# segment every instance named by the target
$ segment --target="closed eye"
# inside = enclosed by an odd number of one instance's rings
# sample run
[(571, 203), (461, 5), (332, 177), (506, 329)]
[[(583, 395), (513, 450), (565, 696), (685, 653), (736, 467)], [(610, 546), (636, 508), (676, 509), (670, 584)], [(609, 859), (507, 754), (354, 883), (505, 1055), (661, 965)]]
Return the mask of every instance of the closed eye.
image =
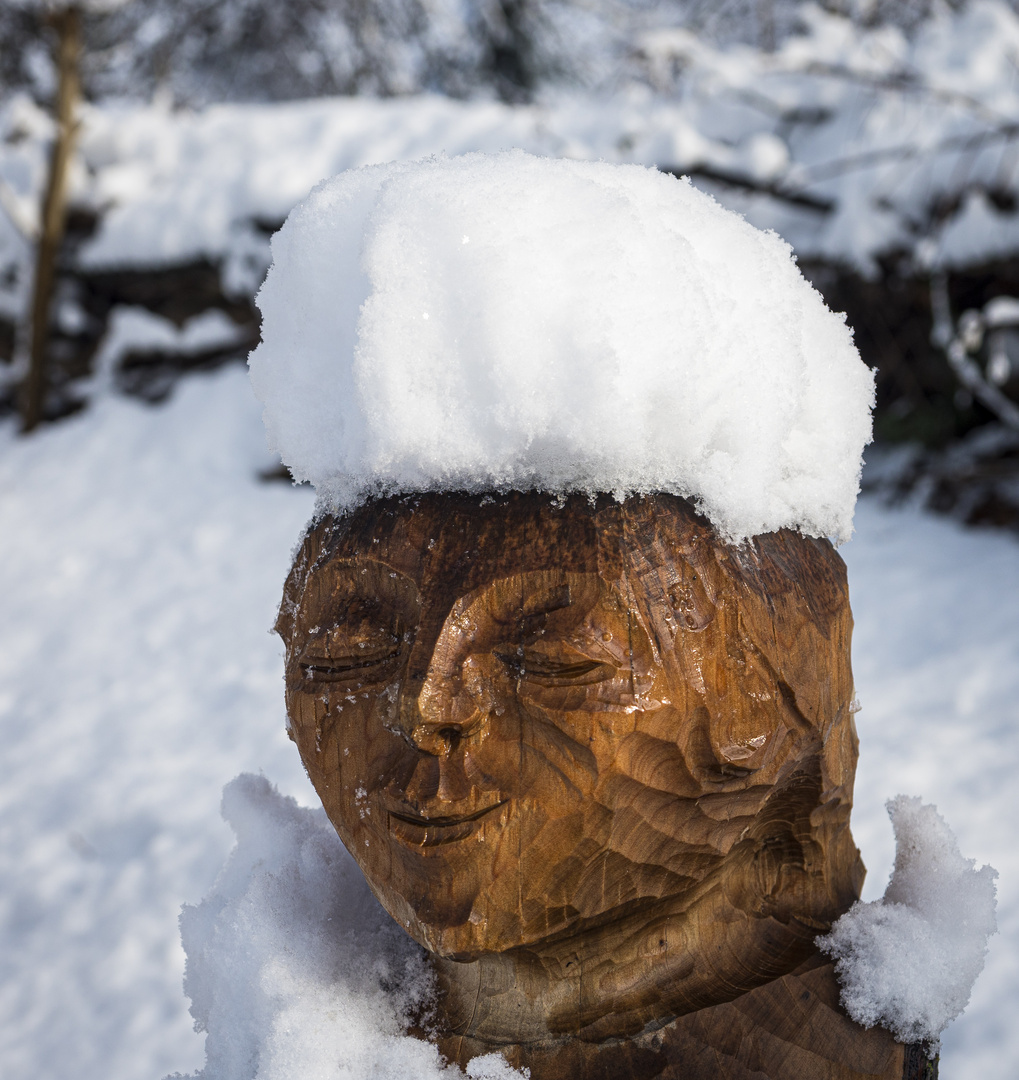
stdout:
[(387, 669), (399, 658), (401, 650), (398, 645), (372, 650), (359, 650), (350, 654), (326, 657), (306, 654), (299, 663), (299, 667), (306, 678), (341, 681), (360, 674), (372, 678), (382, 669)]
[(496, 656), (513, 673), (519, 678), (545, 685), (566, 684), (584, 684), (598, 682), (611, 677), (615, 672), (611, 666), (589, 658), (577, 656), (556, 657), (541, 653), (525, 650), (497, 652)]

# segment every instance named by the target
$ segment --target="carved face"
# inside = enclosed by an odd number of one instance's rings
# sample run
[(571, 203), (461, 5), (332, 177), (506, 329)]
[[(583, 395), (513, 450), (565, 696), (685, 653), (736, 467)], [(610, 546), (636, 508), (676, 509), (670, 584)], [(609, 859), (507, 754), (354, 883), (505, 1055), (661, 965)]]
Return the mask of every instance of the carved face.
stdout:
[[(287, 703), (293, 737), (330, 818), (385, 906), (426, 948), (459, 958), (531, 943), (692, 893), (737, 846), (778, 786), (809, 773), (818, 791), (833, 779), (818, 776), (824, 729), (849, 704), (848, 613), (840, 562), (828, 545), (789, 536), (774, 538), (772, 555), (722, 546), (682, 500), (660, 498), (624, 505), (575, 499), (558, 508), (537, 494), (487, 499), (435, 495), (377, 502), (340, 521), (327, 520), (309, 535), (289, 580), (278, 627), (287, 644)], [(803, 594), (818, 574), (837, 602), (824, 611)], [(798, 544), (810, 550), (799, 577), (790, 579), (782, 562)], [(824, 657), (825, 680), (803, 676), (804, 651)]]

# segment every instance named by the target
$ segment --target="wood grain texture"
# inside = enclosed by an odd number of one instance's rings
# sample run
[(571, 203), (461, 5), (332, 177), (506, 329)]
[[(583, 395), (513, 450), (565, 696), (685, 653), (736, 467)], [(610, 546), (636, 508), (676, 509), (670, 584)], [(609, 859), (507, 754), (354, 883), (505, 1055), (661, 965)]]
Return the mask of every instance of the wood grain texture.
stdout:
[[(530, 1068), (532, 1080), (787, 1080), (937, 1080), (937, 1062), (929, 1060), (922, 1047), (906, 1047), (881, 1028), (865, 1030), (847, 1018), (838, 1006), (838, 988), (831, 963), (816, 953), (791, 972), (729, 1002), (688, 1013), (659, 1028), (597, 1044), (566, 1038), (499, 1048), (513, 1066)], [(463, 1063), (494, 1048), (483, 1041), (445, 1035), (438, 1043), (448, 1059)]]
[[(445, 493), (374, 500), (343, 519), (325, 518), (306, 536), (288, 580), (277, 627), (287, 646), (287, 700), (292, 736), (329, 817), (383, 905), (433, 956), (442, 989), (436, 1029), (445, 1047), (494, 1047), (530, 1057), (533, 1080), (567, 1075), (552, 1059), (593, 1061), (617, 1045), (642, 1053), (676, 1017), (706, 1017), (722, 1005), (781, 1001), (782, 980), (814, 955), (812, 940), (858, 897), (864, 871), (848, 827), (856, 752), (849, 653), (851, 622), (844, 564), (829, 543), (782, 530), (736, 548), (720, 542), (687, 502), (673, 496), (552, 500), (536, 493), (480, 497)], [(681, 1030), (667, 1064), (693, 1052), (691, 1020)], [(714, 1076), (814, 1076), (757, 1070), (710, 1073)], [(816, 1072), (831, 1079), (894, 1073)]]

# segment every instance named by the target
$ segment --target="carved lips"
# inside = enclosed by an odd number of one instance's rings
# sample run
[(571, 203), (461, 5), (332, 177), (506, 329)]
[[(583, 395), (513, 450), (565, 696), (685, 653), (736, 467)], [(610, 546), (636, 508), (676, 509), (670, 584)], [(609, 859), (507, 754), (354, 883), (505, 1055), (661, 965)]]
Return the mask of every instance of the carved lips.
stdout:
[(503, 799), (464, 815), (440, 815), (432, 816), (389, 809), (390, 831), (400, 842), (414, 846), (431, 847), (467, 839), (474, 835), (481, 819), (507, 804), (508, 800)]

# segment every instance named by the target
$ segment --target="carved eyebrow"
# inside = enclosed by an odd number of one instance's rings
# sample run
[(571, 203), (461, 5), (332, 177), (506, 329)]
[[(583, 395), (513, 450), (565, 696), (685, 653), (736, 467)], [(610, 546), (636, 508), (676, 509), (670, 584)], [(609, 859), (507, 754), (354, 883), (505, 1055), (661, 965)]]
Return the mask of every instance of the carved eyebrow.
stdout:
[[(318, 576), (324, 575), (327, 581), (331, 578), (335, 584), (351, 587), (350, 596), (361, 595), (387, 601), (393, 598), (406, 596), (408, 589), (414, 601), (418, 598), (418, 585), (412, 578), (381, 561), (370, 557), (363, 557), (357, 561), (352, 559), (332, 560), (316, 571)], [(370, 584), (375, 584), (370, 592), (361, 590)]]
[(296, 642), (300, 625), (319, 625), (330, 627), (343, 623), (348, 616), (347, 608), (358, 603), (376, 606), (375, 618), (387, 621), (391, 615), (399, 616), (410, 626), (416, 625), (419, 617), (420, 597), (417, 584), (407, 575), (376, 559), (364, 558), (357, 561), (353, 559), (334, 559), (317, 569), (306, 581), (295, 610), (290, 639)]
[(567, 583), (540, 590), (525, 597), (519, 610), (519, 614), (524, 618), (541, 614), (547, 614), (570, 606), (572, 602), (571, 586)]

